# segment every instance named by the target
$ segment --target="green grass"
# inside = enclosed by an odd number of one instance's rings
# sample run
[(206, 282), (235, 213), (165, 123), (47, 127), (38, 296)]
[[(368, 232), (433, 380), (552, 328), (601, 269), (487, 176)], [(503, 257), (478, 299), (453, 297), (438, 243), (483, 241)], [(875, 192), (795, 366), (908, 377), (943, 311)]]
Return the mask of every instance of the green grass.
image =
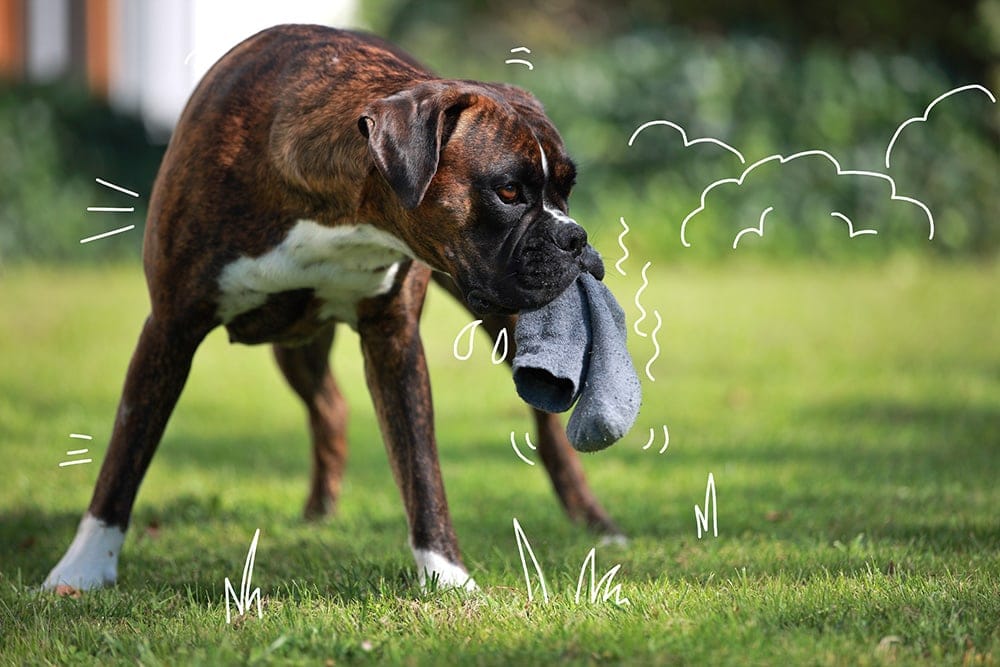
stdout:
[[(484, 339), (468, 363), (451, 358), (452, 339), (467, 319), (438, 292), (430, 297), (423, 334), (432, 372), (443, 473), (465, 559), (482, 593), (420, 592), (414, 581), (401, 502), (391, 478), (361, 374), (356, 336), (340, 332), (333, 360), (352, 409), (350, 458), (340, 516), (317, 527), (299, 519), (309, 470), (304, 415), (263, 348), (230, 348), (223, 332), (214, 332), (196, 357), (192, 375), (138, 499), (115, 588), (72, 599), (40, 594), (34, 590), (68, 544), (96, 479), (98, 464), (59, 468), (73, 432), (92, 434), (95, 459), (103, 455), (127, 361), (148, 306), (139, 268), (9, 270), (0, 277), (0, 556), (0, 664), (478, 663), (483, 664), (619, 663), (632, 664), (996, 664), (1000, 659), (1000, 321), (998, 264), (942, 265), (899, 259), (870, 267), (722, 265), (653, 270), (642, 303), (662, 314), (661, 349), (635, 430), (615, 447), (584, 459), (593, 488), (632, 539), (628, 547), (597, 546), (598, 576), (615, 565), (628, 606), (576, 605), (572, 599), (581, 564), (597, 538), (563, 518), (540, 465), (530, 467), (514, 458), (507, 435), (530, 424), (504, 369), (491, 366)], [(238, 581), (253, 529), (262, 529), (253, 581), (266, 598), (263, 616), (225, 623), (224, 576)], [(519, 519), (544, 570), (553, 601), (528, 603), (511, 523)], [(693, 505), (703, 503), (708, 472), (717, 483), (719, 537), (697, 540)], [(634, 322), (639, 263), (630, 261), (628, 279), (609, 272), (608, 282)], [(664, 455), (643, 448), (650, 427), (670, 426), (671, 445)], [(639, 375), (653, 351), (651, 340), (631, 335)]]

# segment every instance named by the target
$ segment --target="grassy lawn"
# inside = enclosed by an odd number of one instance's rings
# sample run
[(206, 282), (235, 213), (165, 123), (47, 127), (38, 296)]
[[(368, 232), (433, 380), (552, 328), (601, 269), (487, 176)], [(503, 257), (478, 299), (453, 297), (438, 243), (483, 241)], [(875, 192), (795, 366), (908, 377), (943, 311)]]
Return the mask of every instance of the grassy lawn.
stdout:
[[(340, 332), (333, 363), (352, 407), (351, 452), (340, 514), (319, 526), (301, 521), (309, 463), (304, 414), (263, 348), (230, 347), (221, 329), (199, 351), (186, 389), (141, 492), (122, 556), (118, 587), (72, 599), (39, 594), (35, 589), (66, 548), (88, 501), (107, 441), (124, 372), (148, 306), (140, 268), (8, 270), (0, 276), (0, 453), (7, 468), (0, 486), (0, 664), (412, 663), (549, 664), (553, 662), (651, 664), (998, 664), (1000, 648), (1000, 265), (941, 265), (901, 259), (859, 268), (799, 264), (782, 268), (726, 263), (707, 268), (653, 269), (641, 303), (664, 318), (652, 382), (642, 373), (654, 344), (632, 334), (633, 355), (644, 386), (644, 405), (635, 429), (612, 449), (584, 458), (592, 488), (631, 538), (628, 547), (606, 545), (563, 517), (541, 465), (529, 466), (514, 457), (508, 433), (526, 431), (530, 422), (504, 368), (491, 366), (485, 338), (467, 363), (452, 358), (452, 340), (468, 319), (439, 292), (430, 296), (423, 335), (432, 372), (443, 472), (464, 557), (482, 593), (419, 592), (406, 542), (405, 515), (384, 454), (362, 376), (355, 334)], [(224, 577), (239, 582), (251, 536), (261, 530), (253, 581), (264, 597), (263, 619), (253, 615), (225, 624)], [(598, 577), (613, 566), (627, 604), (573, 602), (582, 562), (595, 545)], [(544, 571), (552, 600), (529, 602), (511, 525), (518, 518)], [(709, 472), (717, 487), (718, 537), (697, 538), (694, 504), (703, 505)], [(608, 281), (634, 322), (640, 262), (629, 261), (627, 279), (609, 271)], [(89, 433), (94, 464), (58, 467), (67, 450), (88, 446), (68, 434)], [(659, 434), (668, 425), (671, 446), (660, 456), (661, 439), (643, 451), (651, 427)]]

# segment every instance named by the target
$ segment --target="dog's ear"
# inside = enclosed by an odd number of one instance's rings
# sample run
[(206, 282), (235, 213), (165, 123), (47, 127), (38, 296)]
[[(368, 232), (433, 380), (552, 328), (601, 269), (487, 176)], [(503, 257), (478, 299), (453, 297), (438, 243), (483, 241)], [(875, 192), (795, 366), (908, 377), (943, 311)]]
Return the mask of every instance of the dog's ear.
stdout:
[(407, 209), (414, 209), (420, 204), (437, 169), (441, 150), (462, 111), (476, 103), (477, 95), (470, 90), (438, 82), (428, 82), (374, 102), (364, 112), (358, 122), (359, 131), (368, 141), (369, 151), (377, 168)]

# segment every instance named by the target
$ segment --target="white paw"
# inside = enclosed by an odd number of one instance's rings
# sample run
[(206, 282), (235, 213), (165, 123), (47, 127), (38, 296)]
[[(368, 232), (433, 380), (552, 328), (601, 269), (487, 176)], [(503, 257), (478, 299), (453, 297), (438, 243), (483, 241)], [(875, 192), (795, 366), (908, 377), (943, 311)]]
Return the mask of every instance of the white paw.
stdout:
[(86, 513), (80, 523), (76, 535), (67, 552), (49, 574), (42, 585), (43, 590), (56, 590), (63, 585), (78, 590), (89, 590), (114, 584), (117, 578), (117, 564), (124, 538), (124, 532), (116, 526), (110, 526)]
[(421, 588), (426, 590), (428, 581), (435, 581), (438, 588), (463, 588), (468, 591), (478, 590), (478, 586), (463, 567), (452, 562), (445, 557), (433, 551), (418, 549), (413, 549)]
[(626, 547), (630, 544), (628, 538), (621, 534), (611, 534), (607, 535), (603, 535), (600, 539), (599, 544), (601, 546), (607, 546)]

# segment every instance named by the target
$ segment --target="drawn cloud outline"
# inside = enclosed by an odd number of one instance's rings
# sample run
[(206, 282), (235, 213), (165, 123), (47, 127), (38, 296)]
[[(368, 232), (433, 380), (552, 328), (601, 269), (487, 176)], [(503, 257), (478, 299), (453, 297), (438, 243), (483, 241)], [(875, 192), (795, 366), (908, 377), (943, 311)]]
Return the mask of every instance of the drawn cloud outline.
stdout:
[(686, 216), (682, 222), (680, 234), (682, 245), (686, 247), (692, 247), (686, 238), (686, 231), (687, 225), (695, 216), (706, 208), (706, 200), (708, 193), (717, 187), (729, 183), (734, 183), (738, 186), (742, 185), (747, 175), (761, 165), (777, 160), (781, 165), (800, 158), (812, 156), (820, 156), (825, 158), (835, 166), (838, 176), (863, 176), (882, 179), (888, 182), (891, 187), (890, 200), (907, 202), (920, 208), (928, 218), (929, 228), (928, 240), (933, 240), (935, 230), (933, 216), (928, 207), (922, 202), (916, 199), (898, 194), (895, 180), (883, 173), (863, 170), (844, 170), (838, 160), (827, 152), (819, 149), (812, 149), (798, 152), (788, 156), (776, 154), (762, 158), (746, 168), (738, 178), (731, 178), (721, 179), (710, 184), (702, 192), (700, 199), (700, 205)]
[(706, 137), (689, 140), (686, 131), (679, 125), (670, 121), (661, 119), (646, 122), (639, 126), (633, 133), (627, 143), (631, 147), (642, 130), (655, 125), (665, 125), (677, 130), (681, 134), (685, 148), (700, 143), (713, 143), (729, 151), (738, 157), (742, 164), (746, 164), (746, 160), (742, 153), (733, 147), (720, 140), (714, 138)]
[(979, 84), (968, 84), (954, 89), (942, 94), (935, 99), (926, 107), (922, 116), (918, 116), (912, 117), (902, 123), (896, 130), (887, 147), (885, 155), (885, 165), (886, 169), (890, 169), (890, 159), (891, 151), (898, 137), (904, 128), (911, 123), (920, 122), (926, 122), (932, 109), (937, 103), (950, 96), (967, 90), (976, 89), (980, 90), (989, 97), (992, 103), (996, 104), (997, 100), (990, 90)]

